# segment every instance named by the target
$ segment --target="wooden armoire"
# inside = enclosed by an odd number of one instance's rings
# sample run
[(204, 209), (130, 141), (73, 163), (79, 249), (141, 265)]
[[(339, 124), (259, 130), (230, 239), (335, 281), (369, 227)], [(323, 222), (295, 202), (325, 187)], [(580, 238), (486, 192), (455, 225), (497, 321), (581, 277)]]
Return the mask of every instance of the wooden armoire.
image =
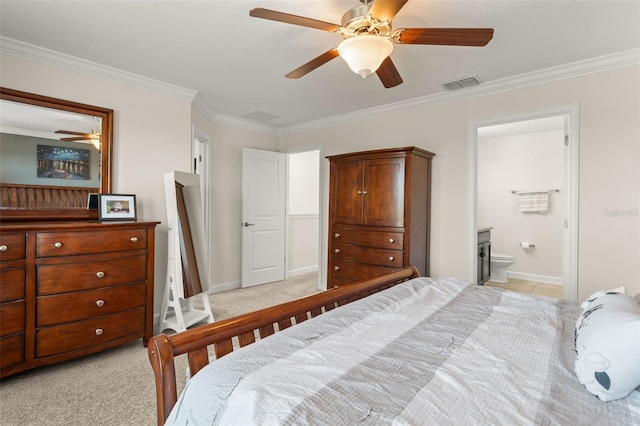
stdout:
[(333, 287), (382, 275), (409, 265), (415, 265), (423, 276), (429, 276), (430, 206), (431, 182), (431, 159), (436, 154), (414, 147), (404, 147), (343, 154), (327, 157), (330, 162), (328, 264), (328, 286)]

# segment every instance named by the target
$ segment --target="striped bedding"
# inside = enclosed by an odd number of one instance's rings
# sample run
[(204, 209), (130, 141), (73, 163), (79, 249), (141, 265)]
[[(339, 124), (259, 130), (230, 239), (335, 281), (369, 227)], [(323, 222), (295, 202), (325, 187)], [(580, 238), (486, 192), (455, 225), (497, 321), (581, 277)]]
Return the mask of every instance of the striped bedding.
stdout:
[(320, 425), (387, 424), (408, 425), (428, 424), (447, 425), (477, 424), (532, 425), (630, 425), (640, 423), (640, 390), (636, 389), (627, 398), (605, 403), (589, 393), (578, 382), (573, 371), (575, 356), (573, 349), (574, 326), (581, 309), (573, 302), (512, 292), (469, 284), (456, 279), (417, 278), (374, 295), (338, 308), (234, 352), (210, 364), (190, 379), (166, 424), (187, 425)]

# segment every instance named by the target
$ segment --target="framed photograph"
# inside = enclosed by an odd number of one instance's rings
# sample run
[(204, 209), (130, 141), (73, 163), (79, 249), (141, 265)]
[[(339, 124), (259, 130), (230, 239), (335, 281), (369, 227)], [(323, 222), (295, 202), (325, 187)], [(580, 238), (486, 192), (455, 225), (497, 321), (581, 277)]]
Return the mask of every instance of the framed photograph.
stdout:
[(99, 194), (98, 211), (99, 220), (136, 220), (136, 206), (135, 195), (115, 194)]

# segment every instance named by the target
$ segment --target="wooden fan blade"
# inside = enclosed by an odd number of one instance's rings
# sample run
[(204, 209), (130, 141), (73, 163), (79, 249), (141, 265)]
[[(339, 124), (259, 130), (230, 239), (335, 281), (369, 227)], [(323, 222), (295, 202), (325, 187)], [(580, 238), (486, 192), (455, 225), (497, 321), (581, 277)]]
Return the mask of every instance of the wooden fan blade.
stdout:
[(494, 30), (490, 28), (411, 28), (409, 29), (402, 29), (398, 30), (398, 35), (393, 41), (402, 44), (417, 44), (440, 45), (473, 46), (484, 46), (492, 39)]
[(262, 8), (255, 8), (250, 11), (250, 16), (260, 18), (281, 22), (308, 27), (331, 32), (337, 31), (340, 27), (339, 25), (313, 19), (285, 13)]
[(403, 6), (406, 4), (408, 0), (375, 0), (368, 13), (375, 18), (381, 21), (391, 21)]
[(390, 57), (387, 57), (382, 63), (376, 72), (381, 81), (385, 88), (391, 88), (403, 83), (403, 81), (398, 71)]
[(54, 132), (58, 134), (79, 135), (88, 135), (87, 133), (71, 131), (62, 130), (58, 130)]
[(61, 141), (69, 142), (76, 141), (82, 141), (91, 140), (91, 138), (83, 137), (70, 137), (68, 138), (60, 138)]
[(284, 76), (291, 79), (296, 79), (301, 77), (321, 66), (333, 59), (339, 56), (337, 48), (333, 48), (308, 62), (296, 69), (292, 71)]

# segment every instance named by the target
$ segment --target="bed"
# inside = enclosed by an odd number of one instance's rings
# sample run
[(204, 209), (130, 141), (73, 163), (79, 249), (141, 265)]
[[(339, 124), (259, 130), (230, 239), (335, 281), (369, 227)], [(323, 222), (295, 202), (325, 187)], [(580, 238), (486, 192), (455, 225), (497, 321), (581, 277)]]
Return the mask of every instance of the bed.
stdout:
[[(630, 425), (640, 423), (640, 390), (636, 389), (623, 398), (605, 403), (593, 395), (576, 379), (574, 342), (576, 321), (583, 310), (574, 302), (474, 285), (452, 278), (436, 280), (419, 276), (415, 268), (407, 268), (379, 278), (334, 289), (291, 302), (168, 336), (159, 334), (150, 340), (148, 350), (156, 381), (159, 424), (268, 424), (343, 425), (360, 424), (593, 424)], [(187, 353), (191, 377), (179, 398), (176, 391), (175, 357)]]

